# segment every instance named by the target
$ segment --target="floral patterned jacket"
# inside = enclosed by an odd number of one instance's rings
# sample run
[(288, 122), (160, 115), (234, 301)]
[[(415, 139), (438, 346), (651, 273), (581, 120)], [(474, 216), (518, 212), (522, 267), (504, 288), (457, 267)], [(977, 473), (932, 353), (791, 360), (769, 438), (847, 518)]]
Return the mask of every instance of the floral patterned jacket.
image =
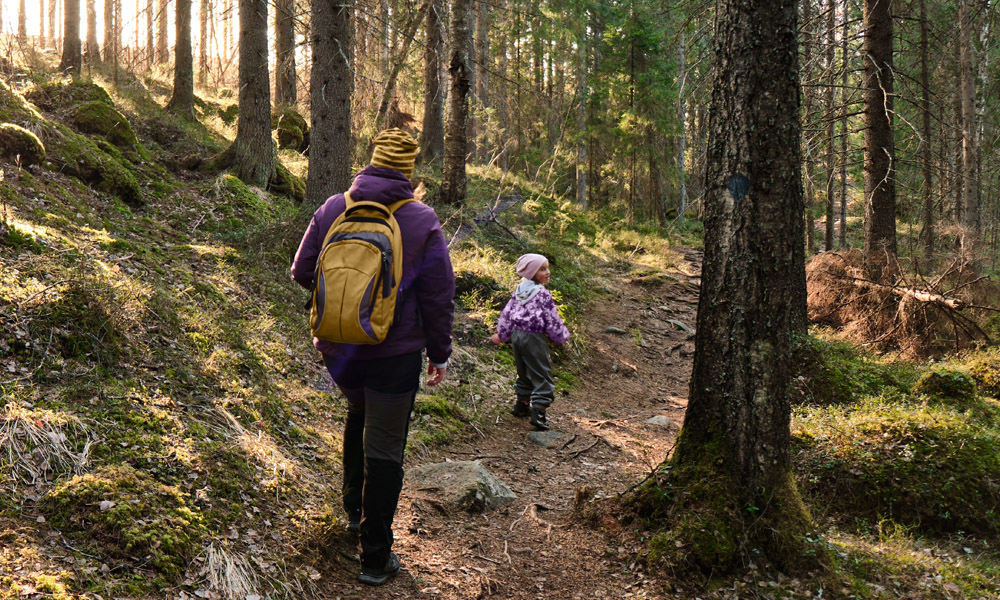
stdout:
[(508, 342), (514, 330), (547, 335), (554, 343), (562, 344), (569, 340), (569, 332), (563, 320), (559, 315), (553, 298), (550, 292), (539, 284), (525, 279), (512, 296), (499, 317), (497, 328), (498, 337), (504, 342)]

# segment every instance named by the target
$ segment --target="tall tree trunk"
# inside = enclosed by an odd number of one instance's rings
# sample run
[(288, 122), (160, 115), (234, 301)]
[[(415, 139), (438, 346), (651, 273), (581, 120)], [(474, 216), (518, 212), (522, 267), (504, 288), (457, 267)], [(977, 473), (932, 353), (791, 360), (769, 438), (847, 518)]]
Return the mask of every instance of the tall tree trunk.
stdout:
[(824, 251), (832, 251), (834, 247), (835, 223), (834, 213), (835, 201), (834, 149), (835, 145), (835, 116), (834, 94), (837, 71), (834, 64), (836, 42), (835, 38), (836, 28), (836, 0), (827, 0), (827, 21), (825, 63), (827, 86), (826, 91), (826, 108), (825, 112), (826, 126), (826, 163), (825, 167), (826, 187), (826, 199)]
[(432, 0), (426, 14), (424, 56), (424, 100), (422, 126), (420, 138), (421, 160), (427, 162), (438, 160), (443, 156), (444, 148), (444, 91), (440, 77), (443, 52), (442, 33), (443, 0)]
[[(805, 210), (804, 214), (805, 222), (806, 247), (810, 254), (816, 251), (814, 219), (815, 196), (814, 175), (814, 163), (813, 152), (809, 145), (809, 138), (804, 138), (801, 143), (805, 145), (805, 179), (804, 194)], [(812, 0), (801, 0), (802, 20), (802, 41), (801, 45), (802, 59), (805, 66), (803, 76), (807, 81), (811, 81), (810, 67), (812, 63), (812, 49), (815, 39), (812, 30), (814, 26), (812, 22)], [(812, 107), (813, 97), (812, 87), (806, 87), (802, 89), (803, 105), (803, 122), (807, 125), (813, 121)]]
[(311, 44), (313, 57), (310, 79), (311, 124), (309, 158), (309, 173), (306, 192), (306, 200), (310, 206), (319, 206), (330, 196), (348, 189), (351, 182), (351, 104), (352, 82), (351, 40), (353, 4), (350, 0), (312, 0)]
[(157, 39), (156, 62), (159, 64), (167, 64), (170, 58), (169, 54), (168, 35), (168, 10), (169, 0), (159, 0), (156, 17), (157, 29)]
[(678, 123), (680, 129), (678, 137), (678, 145), (677, 166), (679, 182), (678, 205), (678, 212), (677, 219), (682, 223), (686, 221), (685, 213), (687, 209), (686, 155), (686, 137), (687, 133), (685, 101), (686, 68), (685, 59), (685, 32), (681, 30), (678, 54)]
[(86, 48), (85, 56), (87, 64), (92, 66), (101, 64), (100, 48), (97, 41), (96, 0), (86, 0), (86, 17), (87, 25)]
[(80, 0), (64, 0), (63, 45), (61, 60), (58, 70), (71, 74), (75, 77), (80, 75), (82, 68), (82, 44), (80, 36)]
[(216, 161), (219, 166), (225, 168), (231, 167), (237, 177), (249, 185), (265, 187), (275, 172), (275, 152), (272, 141), (270, 124), (271, 119), (270, 84), (268, 68), (268, 38), (267, 0), (239, 0), (239, 56), (239, 87), (237, 133), (233, 143)]
[(192, 0), (175, 0), (176, 5), (175, 28), (175, 59), (173, 95), (166, 108), (188, 120), (195, 120), (194, 107), (194, 84), (193, 61), (191, 41), (191, 18)]
[(199, 5), (199, 68), (197, 80), (199, 85), (206, 86), (208, 72), (210, 67), (208, 58), (209, 54), (209, 45), (210, 41), (208, 24), (209, 18), (209, 4), (210, 0), (200, 0)]
[(974, 72), (974, 34), (973, 11), (970, 6), (970, 0), (959, 0), (959, 48), (960, 60), (959, 71), (962, 117), (962, 184), (964, 203), (962, 223), (964, 227), (964, 246), (970, 250), (974, 250), (980, 231), (980, 210), (978, 176), (977, 114), (975, 104), (976, 94)]
[(874, 280), (880, 280), (886, 262), (894, 258), (897, 251), (896, 228), (896, 200), (894, 162), (895, 156), (892, 123), (893, 101), (893, 26), (890, 3), (883, 0), (864, 0), (864, 116), (865, 120), (864, 151), (865, 227), (864, 251), (867, 270)]
[(146, 63), (148, 69), (155, 61), (155, 36), (156, 12), (154, 0), (147, 0), (146, 9), (146, 22), (147, 26), (146, 37)]
[[(961, 57), (960, 49), (962, 44), (953, 44), (956, 69), (954, 75), (954, 93), (953, 98), (954, 126), (949, 138), (952, 143), (953, 152), (952, 159), (953, 164), (951, 180), (952, 184), (952, 193), (954, 200), (953, 212), (956, 224), (963, 222), (964, 197), (964, 189), (962, 177), (964, 172), (962, 140), (963, 122), (961, 77), (960, 71)], [(956, 25), (956, 36), (961, 37), (961, 25)]]
[(282, 106), (290, 106), (295, 104), (297, 100), (296, 81), (294, 25), (294, 0), (276, 0), (275, 24), (276, 80), (275, 88), (276, 104)]
[(112, 56), (115, 51), (115, 32), (116, 26), (115, 19), (114, 0), (104, 0), (104, 33), (103, 54), (106, 61), (111, 62)]
[(19, 0), (18, 9), (18, 39), (21, 44), (26, 44), (27, 40), (27, 28), (26, 26), (27, 18), (26, 0)]
[(848, 45), (849, 31), (848, 5), (844, 2), (842, 10), (841, 58), (842, 62), (841, 81), (841, 106), (840, 165), (840, 222), (838, 247), (842, 250), (847, 248), (846, 234), (847, 230), (848, 184), (847, 164), (850, 158), (848, 154), (849, 108), (848, 101), (851, 96), (848, 86), (848, 78), (850, 63), (850, 55)]
[[(716, 23), (716, 63), (711, 108), (705, 195), (705, 253), (695, 341), (696, 348), (688, 408), (673, 460), (672, 478), (698, 480), (706, 497), (692, 499), (727, 523), (726, 537), (747, 545), (733, 551), (727, 562), (734, 565), (752, 547), (771, 557), (798, 555), (785, 544), (800, 544), (809, 522), (791, 476), (790, 392), (794, 366), (795, 338), (806, 333), (803, 207), (795, 2), (791, 0), (718, 0)], [(705, 487), (704, 477), (718, 484)]]
[(922, 191), (923, 207), (923, 226), (921, 234), (923, 245), (923, 251), (928, 264), (933, 260), (934, 246), (934, 220), (933, 191), (932, 138), (930, 92), (928, 21), (926, 0), (920, 0), (920, 50), (922, 95), (921, 96), (922, 130), (923, 139), (921, 148), (923, 185)]
[(481, 162), (486, 163), (490, 160), (491, 141), (489, 136), (491, 127), (489, 89), (489, 72), (488, 68), (490, 51), (489, 37), (491, 25), (490, 5), (485, 2), (479, 2), (475, 5), (478, 7), (475, 38), (476, 44), (476, 95), (482, 116), (479, 123), (476, 144), (478, 151), (477, 157)]
[(39, 11), (39, 36), (41, 45), (43, 48), (47, 46), (47, 40), (45, 24), (46, 22), (46, 0), (40, 0)]
[(441, 197), (443, 202), (457, 205), (464, 201), (466, 196), (466, 170), (468, 102), (468, 94), (470, 89), (468, 51), (471, 33), (469, 19), (469, 0), (452, 0), (450, 20), (451, 37), (448, 52), (448, 65), (450, 90), (447, 122), (445, 136), (445, 148), (441, 190)]
[(56, 41), (58, 38), (56, 20), (58, 9), (58, 0), (49, 0), (48, 14), (49, 34), (51, 42), (51, 47), (56, 48)]
[(586, 21), (584, 20), (578, 33), (577, 48), (577, 109), (576, 120), (578, 140), (577, 145), (576, 168), (576, 196), (577, 202), (584, 211), (588, 209), (587, 164), (588, 136), (586, 119), (588, 98), (587, 75), (588, 64), (587, 59), (587, 34)]

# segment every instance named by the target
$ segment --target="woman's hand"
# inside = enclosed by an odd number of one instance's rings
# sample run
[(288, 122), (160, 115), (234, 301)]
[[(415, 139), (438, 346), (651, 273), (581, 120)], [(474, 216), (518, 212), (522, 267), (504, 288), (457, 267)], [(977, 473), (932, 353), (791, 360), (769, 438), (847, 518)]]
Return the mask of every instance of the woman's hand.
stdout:
[(504, 343), (500, 338), (498, 333), (495, 333), (490, 339), (491, 342), (498, 346), (500, 346), (504, 344)]
[(426, 383), (429, 386), (436, 386), (444, 380), (447, 368), (448, 367), (437, 367), (432, 364), (428, 365), (427, 375), (431, 377)]

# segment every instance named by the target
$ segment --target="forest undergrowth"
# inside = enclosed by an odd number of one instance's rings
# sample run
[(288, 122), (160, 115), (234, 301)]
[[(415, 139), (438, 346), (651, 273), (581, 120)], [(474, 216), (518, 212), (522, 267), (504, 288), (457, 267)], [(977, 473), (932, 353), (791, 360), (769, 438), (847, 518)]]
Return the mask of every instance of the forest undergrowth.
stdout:
[[(164, 113), (165, 87), (154, 80), (68, 82), (37, 72), (0, 86), (0, 118), (38, 137), (48, 155), (31, 163), (5, 155), (0, 166), (0, 598), (326, 598), (349, 589), (349, 559), (337, 553), (344, 518), (339, 499), (341, 405), (334, 400), (327, 375), (306, 336), (303, 292), (291, 282), (287, 269), (310, 212), (291, 199), (247, 186), (232, 176), (193, 170), (192, 155), (211, 156), (235, 133), (225, 116), (234, 98), (201, 98), (198, 123), (188, 123)], [(989, 348), (928, 362), (895, 358), (845, 343), (832, 330), (817, 330), (808, 343), (793, 418), (797, 480), (822, 534), (815, 540), (835, 557), (828, 572), (790, 578), (768, 571), (765, 557), (746, 556), (746, 572), (677, 579), (661, 560), (672, 551), (659, 533), (615, 524), (610, 502), (599, 525), (570, 514), (565, 523), (627, 548), (652, 583), (629, 592), (636, 598), (695, 597), (988, 598), (1000, 595), (1000, 560), (995, 541), (1000, 530), (1000, 407), (1000, 356)], [(647, 297), (634, 291), (617, 300), (620, 289), (685, 289), (688, 248), (699, 243), (699, 224), (661, 228), (631, 223), (610, 206), (584, 213), (542, 175), (532, 178), (470, 165), (469, 200), (463, 207), (437, 207), (451, 244), (457, 282), (456, 351), (448, 385), (419, 395), (408, 450), (415, 461), (467, 443), (498, 423), (508, 403), (512, 358), (485, 342), (514, 283), (513, 260), (528, 249), (551, 257), (553, 291), (575, 336), (554, 355), (559, 394), (576, 394), (608, 348), (595, 338), (594, 305)], [(82, 96), (114, 109), (135, 133), (114, 141), (71, 120)], [(642, 354), (656, 349), (644, 316), (617, 341)], [(304, 176), (307, 160), (290, 149), (278, 154), (293, 175)], [(417, 172), (433, 201), (439, 174), (424, 168)], [(515, 198), (494, 220), (474, 221), (509, 198)], [(685, 380), (671, 382), (673, 397), (686, 398)], [(644, 367), (653, 382), (660, 358), (649, 358)]]

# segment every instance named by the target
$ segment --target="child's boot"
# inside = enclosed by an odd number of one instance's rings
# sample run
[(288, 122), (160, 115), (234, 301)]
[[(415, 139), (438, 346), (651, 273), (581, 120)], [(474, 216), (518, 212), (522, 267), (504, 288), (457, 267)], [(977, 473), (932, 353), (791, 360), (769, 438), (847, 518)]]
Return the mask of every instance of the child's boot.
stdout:
[(528, 417), (531, 411), (530, 404), (530, 396), (522, 395), (518, 395), (515, 403), (511, 411), (511, 414), (516, 417)]
[(544, 408), (538, 408), (532, 407), (530, 411), (530, 416), (529, 423), (539, 430), (547, 430), (550, 428), (546, 418), (546, 412)]

